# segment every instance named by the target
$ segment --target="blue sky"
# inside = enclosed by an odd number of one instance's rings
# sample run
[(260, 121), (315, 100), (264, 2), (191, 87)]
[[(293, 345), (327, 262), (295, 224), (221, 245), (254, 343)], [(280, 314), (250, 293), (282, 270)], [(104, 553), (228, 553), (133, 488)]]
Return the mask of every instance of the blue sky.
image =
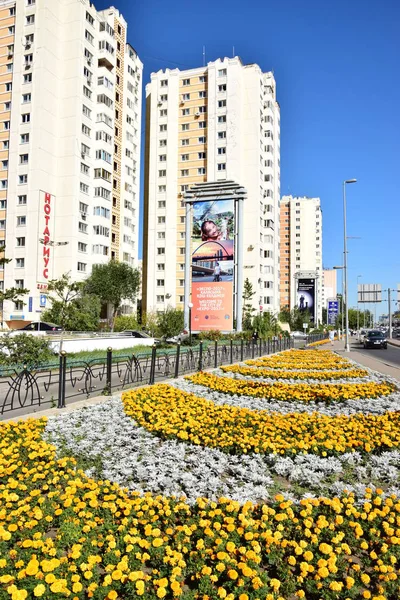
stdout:
[[(323, 253), (325, 267), (342, 264), (343, 238), (342, 183), (344, 179), (357, 178), (359, 183), (348, 187), (348, 235), (362, 238), (349, 240), (349, 287), (350, 305), (356, 304), (356, 276), (362, 275), (361, 283), (378, 283), (395, 289), (400, 281), (400, 255), (397, 242), (400, 232), (400, 199), (394, 171), (400, 168), (400, 82), (399, 73), (400, 51), (400, 2), (393, 0), (337, 0), (329, 2), (310, 0), (249, 1), (225, 0), (196, 2), (185, 0), (149, 0), (145, 1), (114, 0), (114, 4), (123, 13), (129, 24), (129, 39), (144, 63), (144, 84), (148, 82), (151, 72), (170, 67), (188, 68), (202, 66), (202, 48), (206, 46), (206, 61), (232, 55), (233, 47), (244, 63), (258, 63), (264, 71), (273, 70), (277, 81), (277, 94), (281, 109), (281, 194), (320, 196), (323, 210)], [(110, 2), (95, 0), (98, 10), (109, 6)], [(388, 312), (386, 302), (376, 313)]]

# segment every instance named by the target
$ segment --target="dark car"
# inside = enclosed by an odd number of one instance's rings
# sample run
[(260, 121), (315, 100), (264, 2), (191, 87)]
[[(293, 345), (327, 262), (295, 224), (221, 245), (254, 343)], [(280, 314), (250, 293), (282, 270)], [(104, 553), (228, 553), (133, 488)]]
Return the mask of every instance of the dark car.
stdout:
[(387, 349), (387, 340), (385, 335), (381, 332), (377, 330), (372, 330), (367, 332), (364, 338), (363, 342), (364, 348), (380, 348)]
[(42, 322), (31, 322), (31, 323), (20, 329), (17, 331), (38, 331), (53, 332), (62, 331), (62, 327), (54, 324)]

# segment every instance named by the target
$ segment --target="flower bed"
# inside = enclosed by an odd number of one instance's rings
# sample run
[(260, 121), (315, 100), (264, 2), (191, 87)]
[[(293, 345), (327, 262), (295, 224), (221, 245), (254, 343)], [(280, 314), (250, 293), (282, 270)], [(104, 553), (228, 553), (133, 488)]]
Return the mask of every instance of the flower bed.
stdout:
[(399, 535), (400, 505), (396, 497), (383, 497), (382, 490), (367, 491), (365, 502), (358, 506), (351, 494), (331, 499), (304, 499), (297, 505), (279, 495), (268, 505), (240, 504), (229, 499), (220, 499), (217, 503), (200, 498), (193, 507), (182, 501), (149, 495), (141, 496), (129, 495), (116, 484), (91, 479), (78, 469), (73, 458), (56, 459), (54, 447), (41, 440), (45, 420), (16, 424), (1, 424), (0, 507), (0, 595), (13, 600), (41, 597), (45, 598), (102, 599), (164, 598), (249, 600), (256, 597), (270, 600), (360, 598), (396, 598), (399, 588), (400, 539)]
[(305, 383), (294, 384), (280, 383), (269, 384), (248, 380), (238, 380), (228, 377), (220, 377), (210, 373), (200, 372), (186, 377), (189, 381), (226, 394), (240, 394), (268, 399), (273, 399), (290, 401), (317, 402), (343, 402), (351, 399), (366, 398), (375, 398), (389, 395), (397, 389), (394, 384), (388, 382), (383, 383), (369, 382), (364, 383), (318, 384), (312, 385)]
[(331, 370), (327, 370), (323, 371), (319, 370), (300, 371), (292, 370), (281, 370), (277, 369), (271, 370), (259, 367), (255, 367), (240, 365), (221, 366), (221, 370), (225, 373), (230, 373), (259, 378), (279, 379), (314, 380), (330, 380), (346, 378), (352, 379), (355, 378), (362, 378), (368, 376), (368, 371), (363, 369)]
[(311, 452), (325, 456), (356, 450), (365, 451), (389, 449), (400, 446), (400, 414), (395, 414), (376, 416), (359, 414), (351, 417), (339, 416), (334, 418), (321, 415), (297, 414), (280, 415), (216, 405), (211, 401), (188, 394), (167, 385), (154, 385), (151, 390), (144, 388), (124, 395), (124, 404), (126, 413), (134, 417), (141, 426), (165, 439), (175, 438), (189, 441), (193, 444), (221, 449), (227, 452), (238, 454), (250, 452), (265, 453), (294, 454), (298, 452)]
[(243, 381), (204, 372), (169, 384), (143, 388), (94, 406), (51, 418), (12, 424), (0, 423), (0, 599), (23, 600), (37, 597), (105, 600), (175, 598), (186, 600), (297, 600), (398, 599), (400, 587), (400, 395), (393, 380), (386, 382), (369, 370), (364, 383), (312, 384), (309, 376), (339, 370), (344, 381), (356, 366), (332, 353), (321, 351), (291, 351), (260, 360), (260, 370), (309, 372), (308, 383), (264, 383), (255, 377), (256, 368), (250, 369), (253, 380)]

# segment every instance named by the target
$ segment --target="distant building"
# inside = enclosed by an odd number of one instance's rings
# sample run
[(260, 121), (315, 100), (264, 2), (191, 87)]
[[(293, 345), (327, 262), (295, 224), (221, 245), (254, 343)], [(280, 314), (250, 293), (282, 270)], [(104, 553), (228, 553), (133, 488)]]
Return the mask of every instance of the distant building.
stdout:
[(296, 273), (303, 272), (316, 272), (318, 279), (317, 288), (318, 292), (317, 303), (319, 322), (322, 318), (322, 291), (323, 287), (322, 264), (322, 212), (319, 198), (283, 196), (281, 202), (280, 235), (281, 277), (281, 305), (287, 307), (294, 308), (297, 304)]
[(327, 301), (332, 298), (336, 298), (337, 294), (337, 270), (331, 269), (323, 269), (323, 276), (322, 299), (322, 304), (323, 308), (327, 308)]

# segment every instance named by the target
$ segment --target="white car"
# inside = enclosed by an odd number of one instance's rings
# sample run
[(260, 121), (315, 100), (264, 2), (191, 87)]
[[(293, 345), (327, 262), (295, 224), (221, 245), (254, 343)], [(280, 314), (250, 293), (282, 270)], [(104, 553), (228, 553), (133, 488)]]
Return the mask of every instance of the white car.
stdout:
[(166, 339), (166, 342), (169, 343), (175, 343), (181, 342), (189, 338), (189, 333), (187, 330), (183, 330), (182, 332), (177, 335)]
[(295, 331), (290, 333), (290, 337), (297, 339), (305, 339), (307, 338), (307, 334), (303, 333), (305, 332), (297, 331)]

